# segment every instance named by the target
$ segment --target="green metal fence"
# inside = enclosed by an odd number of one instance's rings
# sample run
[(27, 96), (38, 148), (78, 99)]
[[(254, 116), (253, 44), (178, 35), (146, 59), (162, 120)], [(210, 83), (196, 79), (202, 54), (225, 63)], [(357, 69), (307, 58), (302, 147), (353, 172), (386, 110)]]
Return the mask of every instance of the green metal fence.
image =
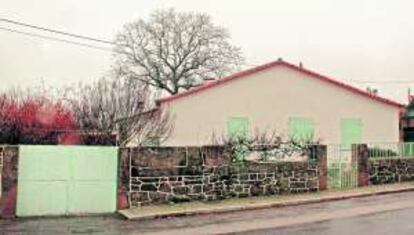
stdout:
[(373, 143), (367, 144), (368, 150), (368, 156), (370, 160), (385, 159), (411, 158), (414, 158), (414, 143), (412, 142), (408, 142), (404, 143), (402, 142), (400, 143)]

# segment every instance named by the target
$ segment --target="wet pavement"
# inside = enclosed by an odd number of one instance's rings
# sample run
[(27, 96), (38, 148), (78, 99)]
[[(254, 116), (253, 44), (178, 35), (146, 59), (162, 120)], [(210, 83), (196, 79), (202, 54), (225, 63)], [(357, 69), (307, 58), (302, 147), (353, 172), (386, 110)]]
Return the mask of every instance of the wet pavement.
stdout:
[(360, 216), (349, 218), (340, 218), (321, 222), (286, 228), (251, 231), (238, 234), (245, 235), (243, 234), (260, 235), (289, 235), (293, 234), (298, 235), (319, 235), (324, 234), (347, 235), (351, 234), (354, 235), (366, 234), (385, 235), (395, 234), (402, 235), (410, 235), (414, 234), (414, 223), (411, 221), (414, 214), (414, 209), (412, 208), (400, 210), (387, 212), (364, 216)]
[(145, 221), (129, 221), (117, 216), (54, 218), (23, 219), (15, 220), (0, 220), (0, 235), (6, 234), (106, 234), (207, 234), (237, 232), (241, 234), (351, 234), (414, 234), (414, 223), (412, 222), (414, 214), (414, 192), (402, 193), (346, 200), (280, 208), (275, 208), (210, 215), (203, 215), (190, 217), (168, 218)]

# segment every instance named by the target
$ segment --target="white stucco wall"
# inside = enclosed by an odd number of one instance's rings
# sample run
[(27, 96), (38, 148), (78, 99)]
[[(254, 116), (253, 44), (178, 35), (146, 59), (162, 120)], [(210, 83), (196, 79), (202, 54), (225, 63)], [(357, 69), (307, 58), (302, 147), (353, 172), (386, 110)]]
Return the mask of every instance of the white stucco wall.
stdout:
[(300, 117), (311, 118), (315, 125), (315, 137), (321, 139), (323, 143), (332, 144), (341, 142), (340, 123), (342, 118), (361, 118), (363, 127), (362, 142), (397, 142), (399, 138), (398, 121), (399, 123), (398, 108), (373, 100), (340, 87), (312, 78), (305, 74), (284, 66), (277, 66), (203, 91), (162, 104), (165, 107), (169, 109), (173, 118), (174, 127), (170, 137), (164, 144), (173, 146), (182, 145), (200, 145), (210, 143), (213, 133), (217, 136), (227, 135), (227, 120), (231, 117), (248, 117), (250, 124), (250, 134), (256, 129), (263, 130), (275, 130), (283, 135), (287, 135), (288, 119), (292, 117)]

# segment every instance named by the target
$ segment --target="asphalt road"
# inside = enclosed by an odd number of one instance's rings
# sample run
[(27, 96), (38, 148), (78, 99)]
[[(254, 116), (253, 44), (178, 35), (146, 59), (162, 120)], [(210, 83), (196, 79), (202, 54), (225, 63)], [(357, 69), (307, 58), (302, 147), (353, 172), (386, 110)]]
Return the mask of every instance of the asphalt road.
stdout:
[(293, 234), (298, 235), (322, 235), (326, 234), (345, 235), (373, 234), (378, 235), (401, 234), (414, 234), (414, 224), (411, 219), (414, 214), (414, 209), (410, 208), (400, 210), (374, 214), (366, 216), (360, 216), (348, 218), (336, 219), (315, 223), (308, 224), (292, 227), (277, 229), (272, 229), (255, 231), (251, 231), (238, 234), (269, 235), (275, 234), (280, 235), (289, 235)]
[(100, 217), (54, 218), (8, 220), (0, 220), (0, 234), (40, 234), (44, 235), (53, 234), (176, 234), (184, 235), (189, 234), (272, 234), (333, 234), (337, 235), (346, 234), (356, 235), (361, 234), (414, 234), (414, 192), (403, 193), (352, 199), (348, 200), (279, 208), (273, 208), (224, 214), (195, 216), (191, 217), (169, 218), (147, 221), (128, 221), (116, 216)]

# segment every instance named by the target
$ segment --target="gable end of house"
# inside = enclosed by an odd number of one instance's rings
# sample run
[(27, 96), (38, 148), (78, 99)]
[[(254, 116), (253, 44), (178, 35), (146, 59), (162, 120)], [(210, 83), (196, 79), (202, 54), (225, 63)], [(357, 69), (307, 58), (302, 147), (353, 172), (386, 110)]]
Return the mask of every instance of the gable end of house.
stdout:
[(278, 60), (273, 62), (258, 66), (254, 68), (248, 69), (217, 80), (205, 83), (197, 87), (191, 88), (192, 89), (171, 96), (160, 99), (156, 101), (157, 105), (167, 103), (190, 96), (221, 85), (226, 84), (235, 80), (244, 78), (248, 76), (271, 68), (278, 67), (285, 67), (293, 70), (300, 73), (308, 75), (307, 77), (319, 80), (326, 83), (346, 90), (350, 92), (355, 95), (359, 95), (371, 100), (399, 108), (403, 108), (404, 105), (389, 99), (381, 97), (377, 95), (372, 94), (360, 89), (350, 85), (344, 83), (334, 79), (320, 74), (310, 70), (292, 64), (281, 60)]

